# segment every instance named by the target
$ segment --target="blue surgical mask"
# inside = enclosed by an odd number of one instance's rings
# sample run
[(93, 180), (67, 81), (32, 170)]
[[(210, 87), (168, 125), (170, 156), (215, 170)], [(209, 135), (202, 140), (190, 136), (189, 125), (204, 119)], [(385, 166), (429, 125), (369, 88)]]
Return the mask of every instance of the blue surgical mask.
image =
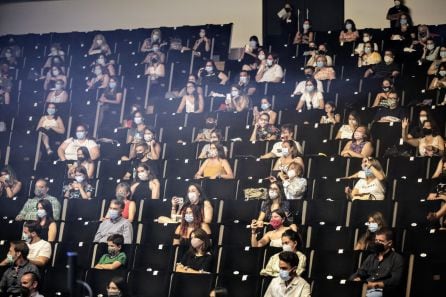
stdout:
[(48, 108), (47, 111), (48, 115), (54, 115), (56, 111), (54, 108)]
[(284, 281), (289, 281), (291, 279), (290, 272), (287, 270), (280, 269), (279, 274), (280, 278)]
[(22, 240), (27, 241), (25, 242), (30, 243), (32, 239), (29, 235), (30, 234), (22, 233)]
[(312, 85), (307, 85), (305, 89), (306, 89), (307, 92), (310, 92), (314, 91), (314, 86)]
[(112, 89), (116, 87), (116, 82), (110, 82), (109, 85), (110, 88)]
[(351, 23), (347, 23), (345, 26), (346, 29), (348, 30), (352, 29), (352, 24)]
[(85, 132), (76, 132), (76, 135), (77, 139), (81, 139), (81, 140), (85, 138)]
[(185, 214), (184, 219), (187, 223), (189, 223), (193, 222), (194, 219), (193, 214)]
[(46, 216), (47, 214), (45, 209), (38, 209), (37, 212), (37, 216), (40, 218), (42, 218)]
[(318, 61), (317, 63), (316, 61), (316, 66), (320, 68), (324, 67), (324, 62), (320, 61)]
[(267, 110), (270, 106), (271, 105), (267, 103), (263, 103), (262, 105), (261, 103), (261, 109), (263, 110)]
[(406, 25), (407, 23), (407, 19), (400, 19), (400, 24), (402, 25)]
[(367, 168), (364, 170), (366, 177), (370, 177), (373, 176), (373, 173), (371, 169), (369, 168)]
[(13, 256), (8, 253), (7, 256), (7, 262), (11, 265), (15, 262)]
[(109, 218), (112, 220), (116, 220), (119, 216), (119, 211), (114, 209), (110, 209), (108, 212)]
[(368, 230), (373, 233), (375, 233), (378, 229), (378, 224), (375, 222), (371, 222), (373, 223), (369, 223), (368, 226)]

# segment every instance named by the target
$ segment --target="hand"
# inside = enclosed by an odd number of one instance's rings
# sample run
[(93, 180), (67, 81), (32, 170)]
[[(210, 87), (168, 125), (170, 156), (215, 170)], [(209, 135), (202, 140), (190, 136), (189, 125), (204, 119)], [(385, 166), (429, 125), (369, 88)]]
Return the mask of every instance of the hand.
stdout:
[(105, 103), (105, 98), (101, 97), (99, 100), (100, 103)]
[(257, 221), (257, 220), (253, 219), (250, 226), (253, 233), (254, 232), (256, 232), (254, 231), (258, 228)]
[(345, 186), (345, 193), (350, 196), (352, 191), (352, 189), (351, 188), (347, 186), (346, 188)]
[(408, 118), (404, 118), (401, 123), (402, 123), (402, 129), (406, 129), (408, 126), (408, 122), (409, 124)]
[(177, 196), (173, 196), (171, 201), (172, 205), (172, 206), (176, 206), (179, 205), (179, 200)]
[(76, 182), (75, 181), (72, 185), (72, 189), (77, 190), (79, 190), (79, 184)]
[(278, 180), (273, 176), (269, 176), (267, 179), (271, 182), (275, 182)]

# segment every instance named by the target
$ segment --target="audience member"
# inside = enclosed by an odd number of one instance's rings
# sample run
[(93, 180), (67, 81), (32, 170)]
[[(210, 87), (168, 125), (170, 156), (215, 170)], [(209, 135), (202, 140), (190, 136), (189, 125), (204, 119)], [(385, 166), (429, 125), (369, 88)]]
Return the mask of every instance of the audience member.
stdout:
[(121, 234), (124, 238), (124, 244), (131, 244), (133, 241), (133, 229), (132, 225), (129, 221), (122, 217), (122, 213), (124, 209), (125, 205), (124, 201), (116, 199), (112, 199), (110, 203), (107, 215), (108, 219), (103, 220), (98, 229), (95, 235), (93, 242), (99, 242), (106, 243), (110, 235), (115, 234)]
[(121, 268), (126, 265), (127, 259), (127, 255), (122, 250), (123, 245), (124, 243), (124, 239), (123, 235), (119, 234), (111, 234), (107, 239), (107, 253), (103, 254), (96, 265), (94, 267), (95, 269), (114, 270)]
[(22, 187), (22, 182), (19, 181), (16, 176), (15, 172), (12, 168), (12, 167), (8, 165), (8, 166), (4, 167), (0, 172), (0, 199), (2, 199), (6, 198), (11, 199), (15, 197), (21, 191)]
[(87, 54), (93, 56), (91, 55), (97, 56), (101, 54), (103, 54), (107, 56), (111, 54), (111, 50), (109, 45), (108, 44), (104, 35), (102, 34), (99, 34), (95, 35), (90, 48)]
[(179, 106), (178, 105), (177, 113), (183, 113), (183, 109), (186, 113), (202, 113), (204, 109), (204, 100), (202, 95), (198, 94), (196, 85), (192, 82), (188, 82), (187, 85), (187, 92), (188, 93), (183, 96)]
[(269, 115), (269, 124), (274, 125), (275, 125), (277, 117), (277, 112), (276, 112), (272, 110), (272, 106), (268, 98), (265, 97), (260, 100), (260, 112), (257, 106), (254, 106), (253, 111), (253, 125), (258, 122), (259, 118), (261, 114), (265, 113)]
[(205, 124), (203, 128), (201, 129), (200, 130), (195, 139), (195, 142), (199, 142), (203, 141), (206, 142), (210, 142), (211, 138), (211, 134), (216, 131), (217, 124), (217, 120), (215, 116), (209, 115), (207, 115), (205, 120)]
[(365, 71), (364, 76), (366, 78), (370, 77), (377, 78), (386, 78), (388, 77), (395, 78), (399, 75), (400, 71), (400, 67), (395, 61), (395, 57), (393, 51), (389, 49), (384, 52), (384, 56), (382, 61), (378, 63), (374, 64)]
[(388, 78), (384, 78), (382, 81), (382, 85), (381, 90), (377, 93), (373, 104), (372, 107), (389, 107), (388, 97), (392, 94), (394, 96), (398, 96), (394, 90), (394, 86), (392, 80)]
[(336, 74), (334, 68), (330, 66), (327, 65), (327, 60), (326, 56), (322, 55), (319, 55), (316, 60), (316, 65), (314, 74), (314, 78), (317, 82), (317, 80), (321, 81), (328, 80), (332, 80), (336, 78)]
[(297, 227), (294, 223), (288, 226), (287, 216), (285, 212), (281, 209), (276, 209), (271, 212), (271, 218), (269, 224), (274, 230), (266, 232), (260, 240), (257, 240), (257, 228), (263, 228), (263, 224), (264, 224), (262, 220), (252, 220), (251, 227), (251, 247), (262, 247), (268, 245), (272, 247), (282, 247), (281, 239), (282, 235), (285, 231), (290, 229), (297, 232)]
[(398, 94), (394, 92), (392, 92), (388, 94), (387, 98), (386, 103), (388, 106), (388, 108), (382, 107), (378, 110), (376, 114), (375, 113), (374, 121), (379, 122), (401, 122), (407, 115), (405, 109), (399, 106), (398, 107), (399, 99)]
[(352, 140), (348, 141), (341, 152), (340, 155), (344, 157), (348, 157), (361, 158), (368, 157), (372, 155), (373, 149), (372, 143), (368, 140), (369, 138), (369, 133), (367, 127), (363, 125), (359, 125), (354, 131)]
[(431, 82), (428, 89), (430, 90), (439, 89), (445, 89), (446, 87), (446, 62), (442, 62), (438, 67), (438, 69), (435, 76), (434, 77)]
[(346, 187), (345, 192), (347, 194), (347, 198), (353, 200), (385, 200), (385, 181), (386, 177), (382, 167), (379, 161), (375, 159), (369, 157), (367, 158), (363, 158), (361, 167), (363, 169), (348, 178), (357, 178), (359, 179), (354, 186), (353, 191), (350, 187)]
[(77, 160), (72, 163), (73, 164), (67, 164), (68, 166), (68, 178), (73, 179), (75, 178), (75, 172), (76, 168), (80, 167), (84, 167), (86, 169), (88, 178), (89, 179), (93, 178), (95, 170), (95, 164), (93, 160), (91, 158), (90, 153), (87, 147), (83, 146), (82, 146), (77, 149)]
[(222, 144), (223, 137), (220, 131), (218, 130), (214, 130), (216, 131), (211, 132), (211, 135), (210, 142), (204, 145), (199, 155), (198, 159), (205, 159), (209, 157), (209, 154), (212, 142), (213, 143), (217, 143), (222, 145), (225, 153), (225, 158), (229, 157), (228, 156), (228, 148)]
[(151, 169), (147, 164), (140, 163), (136, 168), (136, 176), (134, 182), (131, 186), (132, 198), (136, 201), (143, 199), (160, 199), (160, 185), (159, 180), (151, 173)]
[(110, 281), (107, 286), (107, 296), (110, 297), (129, 297), (127, 287), (127, 280), (120, 276), (114, 276)]
[(296, 110), (302, 110), (305, 106), (306, 110), (319, 109), (323, 109), (324, 107), (324, 102), (323, 93), (319, 92), (317, 89), (317, 83), (315, 79), (311, 78), (306, 81), (305, 87), (305, 91), (302, 94), (296, 107)]
[(242, 65), (242, 71), (249, 72), (250, 72), (257, 69), (258, 65), (258, 55), (261, 48), (259, 41), (257, 36), (254, 35), (249, 38), (249, 43), (244, 46), (243, 51), (240, 56), (239, 59)]
[(270, 119), (270, 118), (269, 114), (265, 113), (264, 113), (259, 116), (257, 123), (254, 126), (253, 132), (252, 133), (250, 139), (251, 142), (260, 141), (276, 140), (279, 133), (279, 131), (274, 125), (270, 124), (269, 125)]
[(345, 43), (355, 42), (359, 37), (359, 34), (356, 28), (355, 23), (350, 19), (346, 19), (344, 23), (344, 29), (340, 31), (339, 40), (341, 46)]
[(293, 161), (288, 165), (288, 169), (286, 172), (286, 176), (283, 172), (278, 176), (282, 179), (284, 191), (286, 199), (290, 200), (299, 199), (303, 199), (307, 188), (307, 180), (303, 176), (304, 170), (301, 164), (297, 161)]
[(302, 154), (303, 150), (302, 147), (298, 141), (294, 140), (294, 126), (290, 124), (283, 124), (281, 127), (280, 141), (274, 143), (272, 150), (268, 153), (260, 157), (261, 159), (276, 158), (281, 157), (282, 143), (283, 141), (292, 140), (295, 144), (299, 154)]
[(444, 140), (440, 134), (437, 126), (433, 119), (423, 121), (423, 126), (422, 135), (418, 138), (408, 138), (408, 127), (409, 123), (407, 118), (402, 121), (402, 137), (405, 142), (412, 146), (417, 148), (420, 156), (426, 156), (430, 157), (435, 156), (443, 156), (445, 147)]
[(278, 176), (282, 178), (285, 176), (288, 169), (289, 164), (295, 162), (299, 164), (304, 169), (304, 163), (302, 158), (301, 158), (296, 145), (293, 140), (286, 140), (282, 142), (281, 155), (276, 161), (273, 168), (273, 171), (279, 171)]
[(55, 103), (53, 104), (66, 103), (68, 100), (68, 94), (64, 86), (64, 81), (61, 79), (57, 79), (55, 82), (54, 89), (50, 90), (46, 98), (46, 103)]
[(259, 67), (255, 78), (257, 82), (262, 83), (278, 83), (282, 81), (284, 75), (282, 67), (278, 63), (278, 57), (274, 54), (269, 53), (266, 59), (262, 61)]
[(59, 147), (57, 151), (59, 157), (61, 161), (70, 160), (77, 160), (77, 151), (79, 147), (86, 146), (90, 154), (92, 160), (98, 159), (100, 155), (99, 147), (95, 141), (88, 136), (87, 126), (83, 124), (79, 124), (76, 128), (76, 132), (75, 137), (71, 137), (64, 141)]
[(365, 52), (364, 47), (365, 49), (365, 43), (371, 43), (375, 52), (378, 52), (379, 50), (377, 43), (373, 41), (373, 35), (368, 31), (363, 31), (362, 34), (362, 42), (359, 42), (356, 47), (354, 51), (356, 55), (362, 56)]
[(200, 179), (204, 178), (215, 179), (219, 178), (226, 179), (233, 179), (234, 175), (230, 165), (226, 159), (226, 155), (224, 149), (222, 145), (218, 143), (211, 143), (209, 149), (207, 158), (202, 164), (197, 172), (194, 177), (196, 179)]
[(261, 229), (265, 223), (270, 221), (272, 217), (273, 212), (276, 210), (280, 210), (284, 212), (287, 218), (290, 212), (290, 204), (285, 195), (282, 184), (274, 179), (270, 185), (268, 190), (268, 194), (266, 200), (262, 201), (260, 212), (258, 217), (256, 221), (256, 226)]
[(322, 115), (320, 121), (321, 124), (335, 124), (340, 123), (340, 118), (341, 120), (340, 114), (336, 112), (336, 106), (334, 102), (332, 101), (327, 101), (325, 104), (325, 115)]
[(74, 180), (68, 184), (63, 187), (64, 197), (70, 199), (91, 199), (94, 194), (94, 188), (89, 182), (88, 174), (86, 169), (82, 166), (77, 166), (74, 171)]
[(378, 211), (378, 212), (371, 213), (368, 217), (368, 221), (366, 223), (367, 228), (366, 232), (362, 235), (360, 237), (356, 243), (354, 249), (363, 251), (368, 249), (374, 245), (376, 232), (383, 228), (388, 228), (387, 224), (382, 213)]
[(312, 30), (311, 26), (311, 22), (309, 19), (305, 19), (303, 22), (301, 30), (298, 30), (294, 38), (293, 44), (306, 45), (307, 45), (314, 40), (314, 33)]
[(343, 124), (339, 129), (336, 135), (336, 139), (353, 139), (353, 135), (355, 130), (357, 129), (360, 124), (360, 120), (359, 115), (356, 111), (351, 111), (348, 116), (348, 120), (347, 124)]
[[(315, 67), (311, 66), (305, 66), (304, 71), (305, 79), (299, 82), (291, 96), (291, 97), (298, 96), (302, 95), (306, 90), (306, 86), (307, 80), (314, 78), (313, 76), (315, 71)], [(321, 93), (323, 93), (324, 92), (323, 85), (321, 81), (316, 79), (317, 91)]]
[(40, 119), (38, 124), (36, 130), (37, 131), (42, 133), (42, 142), (45, 148), (48, 155), (53, 154), (53, 150), (51, 148), (50, 144), (50, 140), (54, 142), (54, 140), (58, 138), (65, 133), (65, 127), (63, 121), (61, 117), (57, 115), (57, 109), (56, 104), (52, 103), (48, 103), (46, 111), (47, 111), (47, 115), (43, 115)]
[(438, 162), (436, 169), (431, 178), (433, 182), (432, 187), (429, 194), (427, 198), (429, 200), (435, 200), (440, 199), (446, 201), (446, 157), (444, 154)]
[(208, 224), (204, 222), (203, 215), (199, 205), (192, 204), (184, 208), (184, 210), (181, 214), (181, 219), (180, 223), (177, 227), (173, 236), (173, 245), (183, 245), (190, 246), (191, 235), (194, 230), (201, 229), (208, 234), (212, 234)]
[(23, 274), (20, 281), (22, 289), (27, 289), (27, 292), (29, 292), (29, 297), (42, 297), (44, 296), (40, 294), (38, 290), (39, 286), (39, 276), (35, 273), (30, 271)]
[(134, 200), (132, 200), (131, 193), (131, 189), (129, 184), (125, 182), (121, 182), (116, 186), (115, 195), (116, 199), (120, 200), (124, 202), (124, 209), (122, 213), (122, 217), (126, 219), (131, 223), (135, 220), (136, 210), (136, 204)]
[(50, 201), (46, 199), (40, 199), (37, 205), (37, 216), (36, 220), (37, 224), (39, 224), (41, 228), (40, 238), (51, 243), (56, 241), (57, 229), (57, 225), (54, 218), (52, 205)]
[(390, 27), (393, 28), (397, 28), (401, 25), (399, 21), (402, 14), (407, 14), (407, 16), (410, 12), (408, 7), (404, 5), (404, 1), (400, 0), (395, 0), (394, 2), (394, 6), (388, 9), (386, 17), (386, 19), (390, 21)]
[(213, 256), (210, 251), (211, 245), (208, 233), (204, 229), (197, 228), (190, 233), (190, 247), (188, 251), (184, 254), (180, 262), (177, 263), (175, 269), (176, 272), (185, 273), (210, 273), (212, 269)]
[(23, 229), (22, 238), (28, 245), (29, 249), (29, 253), (27, 259), (33, 264), (40, 268), (44, 268), (49, 262), (51, 258), (52, 251), (51, 244), (40, 237), (42, 229), (40, 225), (36, 222), (30, 222), (24, 224)]

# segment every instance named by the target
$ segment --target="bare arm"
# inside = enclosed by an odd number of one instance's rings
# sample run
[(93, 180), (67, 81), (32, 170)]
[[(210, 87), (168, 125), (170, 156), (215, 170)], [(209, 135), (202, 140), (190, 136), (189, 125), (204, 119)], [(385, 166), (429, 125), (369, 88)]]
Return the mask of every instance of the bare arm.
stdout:
[(220, 176), (220, 177), (224, 179), (233, 179), (234, 177), (233, 172), (228, 161), (226, 160), (222, 160), (222, 165), (225, 172), (226, 173)]
[(186, 103), (186, 96), (183, 96), (179, 106), (177, 110), (177, 113), (182, 113)]
[(94, 160), (98, 159), (100, 155), (99, 146), (95, 145), (97, 146), (92, 147), (90, 150), (91, 159)]
[(59, 134), (63, 134), (65, 133), (65, 129), (64, 124), (61, 118), (59, 116), (57, 120), (56, 119), (57, 127), (51, 128), (53, 130), (57, 133)]
[(65, 155), (65, 151), (68, 145), (68, 143), (64, 142), (59, 146), (59, 147), (57, 151), (57, 153), (61, 161), (65, 161), (66, 160)]
[(203, 97), (202, 95), (198, 95), (198, 111), (197, 109), (196, 113), (202, 113), (204, 110), (204, 102)]
[(160, 197), (160, 184), (158, 180), (157, 179), (153, 179), (155, 180), (150, 181), (149, 186), (151, 190), (152, 194), (152, 199), (159, 199)]
[(437, 165), (436, 169), (433, 175), (432, 174), (432, 179), (438, 178), (441, 175), (443, 166), (443, 160), (440, 160)]

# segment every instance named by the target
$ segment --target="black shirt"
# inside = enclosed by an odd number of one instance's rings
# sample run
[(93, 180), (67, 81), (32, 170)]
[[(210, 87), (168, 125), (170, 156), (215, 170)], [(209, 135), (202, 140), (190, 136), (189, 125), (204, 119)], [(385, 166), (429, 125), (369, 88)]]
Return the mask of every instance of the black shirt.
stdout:
[(39, 276), (40, 276), (39, 269), (33, 264), (28, 261), (26, 261), (23, 265), (19, 266), (14, 265), (9, 267), (4, 273), (0, 282), (0, 292), (4, 292), (11, 293), (15, 294), (20, 293), (21, 285), (21, 278), (24, 274), (28, 272), (32, 272)]
[[(387, 16), (396, 15), (394, 14), (402, 13), (409, 14), (409, 9), (407, 6), (400, 4), (398, 7), (394, 6), (389, 9), (387, 13)], [(399, 20), (397, 19), (395, 20), (390, 20), (390, 24), (391, 28), (396, 28), (400, 26)]]
[(379, 261), (377, 254), (372, 254), (367, 257), (361, 266), (355, 274), (350, 277), (351, 280), (357, 277), (361, 278), (361, 280), (369, 282), (376, 282), (381, 281), (384, 283), (384, 287), (394, 288), (400, 285), (403, 273), (404, 263), (402, 256), (395, 252), (391, 250), (384, 255), (382, 261)]
[(384, 63), (386, 62), (383, 62), (376, 64), (371, 67), (372, 70), (375, 78), (386, 78), (391, 76), (394, 71), (398, 71), (399, 72), (400, 67), (394, 62), (393, 62), (390, 64)]
[(182, 258), (181, 263), (183, 266), (191, 268), (198, 271), (202, 270), (203, 271), (207, 272), (211, 272), (212, 266), (212, 255), (209, 253), (204, 254), (206, 255), (200, 256), (196, 256), (194, 252), (190, 250), (188, 250), (184, 255)]
[(398, 119), (402, 121), (405, 117), (407, 117), (405, 109), (400, 107), (396, 107), (395, 109), (385, 108), (380, 108), (376, 114), (374, 120), (374, 121), (378, 121), (383, 118), (386, 117), (391, 117), (395, 118), (394, 120)]

